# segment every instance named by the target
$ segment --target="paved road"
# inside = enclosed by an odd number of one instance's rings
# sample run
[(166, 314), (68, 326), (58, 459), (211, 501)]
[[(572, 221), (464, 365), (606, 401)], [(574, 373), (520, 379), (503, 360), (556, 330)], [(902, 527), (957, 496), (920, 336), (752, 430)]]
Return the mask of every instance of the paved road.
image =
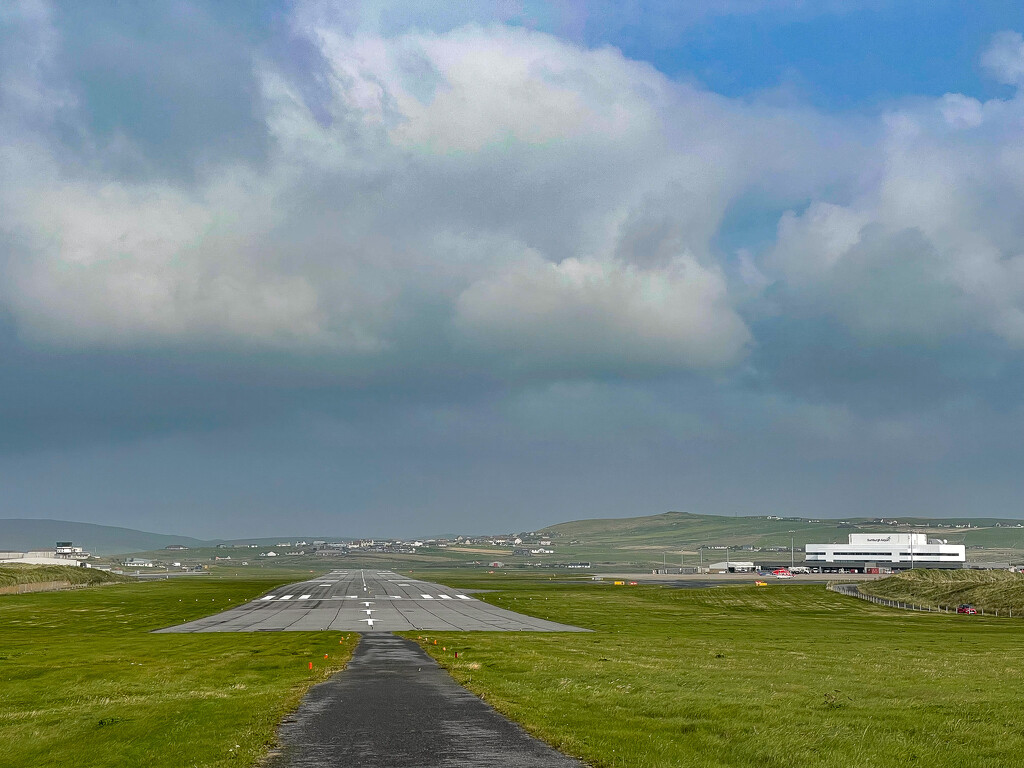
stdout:
[(359, 766), (363, 768), (561, 768), (580, 768), (582, 764), (563, 755), (530, 736), (459, 685), (414, 643), (384, 632), (364, 634), (346, 670), (310, 690), (296, 714), (286, 720), (277, 734), (282, 747), (270, 760), (268, 768), (325, 768), (329, 766)]
[(335, 630), (365, 632), (418, 630), (447, 631), (531, 631), (538, 632), (587, 631), (580, 628), (534, 618), (490, 605), (460, 591), (386, 571), (352, 569), (333, 571), (324, 577), (281, 587), (248, 604), (191, 622), (163, 629), (158, 632), (230, 632)]

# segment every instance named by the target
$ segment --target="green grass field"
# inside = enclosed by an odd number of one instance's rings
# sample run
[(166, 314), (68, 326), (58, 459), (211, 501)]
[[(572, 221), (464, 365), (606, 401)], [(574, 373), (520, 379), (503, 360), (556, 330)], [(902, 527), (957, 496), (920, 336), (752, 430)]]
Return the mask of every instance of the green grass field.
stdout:
[(295, 707), (305, 688), (343, 666), (357, 638), (332, 632), (310, 633), (155, 635), (150, 630), (198, 617), (248, 600), (283, 582), (279, 579), (239, 580), (198, 577), (146, 583), (110, 585), (103, 588), (0, 597), (0, 765), (39, 766), (226, 766), (253, 765), (272, 741), (275, 726), (286, 712)]
[(620, 587), (484, 578), (446, 578), (453, 586), (499, 589), (480, 597), (496, 604), (596, 630), (593, 634), (430, 633), (421, 641), (461, 682), (550, 743), (595, 765), (640, 768), (687, 766), (744, 766), (764, 768), (799, 766), (1004, 766), (1017, 764), (1024, 745), (1018, 682), (1024, 665), (1024, 635), (1018, 622), (977, 617), (901, 612), (830, 593), (820, 586), (779, 585), (687, 590), (656, 587)]

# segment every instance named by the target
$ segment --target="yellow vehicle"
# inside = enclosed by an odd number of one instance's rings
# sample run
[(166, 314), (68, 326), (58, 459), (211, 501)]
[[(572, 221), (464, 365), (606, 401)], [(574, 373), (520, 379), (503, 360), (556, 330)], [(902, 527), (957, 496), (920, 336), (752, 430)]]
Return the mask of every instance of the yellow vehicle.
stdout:
[(767, 586), (767, 582), (761, 581), (755, 581), (755, 585), (759, 587), (763, 587)]

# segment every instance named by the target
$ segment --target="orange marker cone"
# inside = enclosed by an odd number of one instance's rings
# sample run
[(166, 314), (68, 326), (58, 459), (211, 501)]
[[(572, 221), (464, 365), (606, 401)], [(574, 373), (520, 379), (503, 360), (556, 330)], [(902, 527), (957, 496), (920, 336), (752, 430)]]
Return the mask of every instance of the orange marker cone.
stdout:
[(308, 667), (309, 665), (309, 670), (312, 670), (313, 668), (313, 664), (310, 660)]
[(324, 655), (324, 659), (328, 659), (328, 654), (325, 653)]

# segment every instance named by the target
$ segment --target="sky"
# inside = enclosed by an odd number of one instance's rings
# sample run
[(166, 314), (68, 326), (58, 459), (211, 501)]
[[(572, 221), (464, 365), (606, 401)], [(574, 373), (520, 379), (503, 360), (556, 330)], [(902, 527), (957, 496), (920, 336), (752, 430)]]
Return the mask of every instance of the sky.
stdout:
[(0, 518), (57, 518), (203, 537), (295, 535), (408, 536), (529, 530), (567, 520), (680, 511), (725, 515), (1022, 517), (1024, 471), (1024, 9), (1014, 2), (928, 0), (781, 0), (530, 2), (68, 2), (14, 0), (0, 4)]

